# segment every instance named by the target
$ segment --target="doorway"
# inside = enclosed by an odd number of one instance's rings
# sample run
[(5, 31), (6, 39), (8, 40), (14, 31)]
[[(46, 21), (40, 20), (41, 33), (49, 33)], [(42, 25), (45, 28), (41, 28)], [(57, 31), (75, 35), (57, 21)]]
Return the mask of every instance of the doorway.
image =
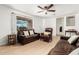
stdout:
[(61, 18), (57, 18), (56, 21), (56, 35), (59, 36), (64, 35), (64, 18), (63, 17)]

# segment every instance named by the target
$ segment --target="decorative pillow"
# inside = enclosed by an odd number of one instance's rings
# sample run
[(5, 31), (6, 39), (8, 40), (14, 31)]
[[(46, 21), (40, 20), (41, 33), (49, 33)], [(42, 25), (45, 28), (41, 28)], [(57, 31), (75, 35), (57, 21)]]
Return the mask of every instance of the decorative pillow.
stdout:
[(30, 35), (33, 35), (34, 34), (33, 30), (28, 31), (30, 32)]
[(75, 36), (71, 36), (68, 40), (68, 41), (71, 45), (74, 41), (76, 41), (79, 36), (77, 35), (73, 35)]
[(79, 48), (78, 48), (74, 50), (68, 55), (79, 55)]
[(51, 33), (49, 32), (44, 32), (44, 35), (49, 35)]
[(29, 35), (28, 31), (23, 31), (25, 36), (28, 36)]
[(66, 36), (69, 37), (70, 37), (70, 33), (66, 33)]

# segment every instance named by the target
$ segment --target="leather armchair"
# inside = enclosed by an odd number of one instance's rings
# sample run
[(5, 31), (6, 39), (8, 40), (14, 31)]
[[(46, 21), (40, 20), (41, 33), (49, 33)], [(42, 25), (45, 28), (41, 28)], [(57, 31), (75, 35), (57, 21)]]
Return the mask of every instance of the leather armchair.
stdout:
[(46, 35), (43, 33), (41, 33), (40, 38), (41, 39), (44, 41), (49, 42), (53, 41), (52, 40), (52, 36), (53, 30), (52, 28), (45, 28), (45, 32), (50, 32), (50, 34)]

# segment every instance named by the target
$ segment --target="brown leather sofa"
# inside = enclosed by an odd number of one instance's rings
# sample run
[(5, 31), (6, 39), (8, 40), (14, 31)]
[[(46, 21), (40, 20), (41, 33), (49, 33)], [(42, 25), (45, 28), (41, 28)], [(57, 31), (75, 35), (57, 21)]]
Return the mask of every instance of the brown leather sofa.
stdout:
[[(39, 39), (39, 34), (35, 33), (34, 29), (25, 29), (27, 30), (23, 29), (25, 30), (19, 30), (17, 35), (17, 39), (19, 43), (23, 45), (37, 40)], [(25, 36), (23, 31), (28, 31), (29, 35), (27, 36)], [(33, 31), (34, 35), (33, 33), (31, 36), (30, 31)]]
[(53, 30), (52, 28), (45, 28), (45, 32), (50, 32), (50, 34), (48, 35), (44, 35), (44, 33), (41, 33), (40, 38), (41, 39), (44, 41), (49, 42), (53, 41), (52, 40), (52, 36)]

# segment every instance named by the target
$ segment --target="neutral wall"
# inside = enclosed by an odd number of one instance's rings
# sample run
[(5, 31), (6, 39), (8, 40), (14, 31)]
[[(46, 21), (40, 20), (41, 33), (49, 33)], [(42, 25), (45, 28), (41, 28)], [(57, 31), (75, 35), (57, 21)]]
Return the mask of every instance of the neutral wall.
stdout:
[(75, 27), (78, 32), (79, 32), (79, 13), (75, 15), (75, 20), (76, 18), (75, 24), (76, 26)]
[[(43, 32), (44, 30), (44, 28), (49, 27), (53, 28), (53, 35), (56, 36), (56, 20), (57, 16), (56, 18), (52, 17), (50, 18), (46, 18), (42, 17), (44, 18), (40, 17), (33, 17), (34, 22), (33, 23), (34, 28), (33, 26), (34, 29), (35, 27), (35, 31), (38, 32)], [(60, 16), (61, 17), (65, 18), (63, 19), (64, 21), (64, 36), (65, 34), (65, 30), (70, 29), (77, 29), (75, 30), (79, 31), (79, 13), (75, 14), (70, 14), (72, 15), (68, 14), (70, 15)], [(66, 16), (70, 16), (73, 15), (75, 16), (75, 26), (66, 26)]]
[[(17, 30), (16, 25), (16, 20), (17, 22), (16, 16), (21, 16), (31, 18), (30, 16), (19, 11), (11, 9), (5, 6), (0, 5), (0, 45), (4, 45), (8, 43), (8, 35), (13, 33), (16, 34), (17, 32), (17, 31), (16, 28)], [(10, 14), (13, 12), (14, 12), (14, 14)]]
[(18, 11), (19, 10), (10, 9), (11, 15), (11, 33), (16, 34), (17, 32), (17, 27), (16, 26), (17, 20), (16, 16), (19, 16), (24, 17), (30, 19), (31, 19), (33, 18), (29, 15), (25, 13)]
[(56, 18), (51, 18), (39, 17), (35, 17), (37, 16), (33, 17), (33, 28), (34, 28), (36, 32), (44, 32), (45, 28), (49, 28), (47, 27), (53, 28), (53, 34), (55, 37), (56, 33)]
[(72, 29), (77, 29), (75, 30), (79, 31), (79, 13), (75, 14), (74, 13), (73, 16), (76, 16), (75, 17), (75, 26), (66, 26), (66, 16), (72, 16), (72, 13), (71, 15), (69, 15), (63, 16), (64, 20), (63, 18), (64, 22), (64, 36), (65, 34), (65, 30)]
[(43, 19), (41, 17), (35, 16), (33, 18), (33, 27), (35, 30), (35, 32), (40, 33), (44, 31), (43, 24)]
[(7, 35), (11, 33), (11, 22), (10, 9), (2, 6), (0, 6), (0, 45), (6, 44), (7, 42)]
[(49, 28), (47, 27), (53, 28), (53, 36), (56, 36), (56, 18), (45, 18), (45, 25), (44, 23), (45, 28)]

